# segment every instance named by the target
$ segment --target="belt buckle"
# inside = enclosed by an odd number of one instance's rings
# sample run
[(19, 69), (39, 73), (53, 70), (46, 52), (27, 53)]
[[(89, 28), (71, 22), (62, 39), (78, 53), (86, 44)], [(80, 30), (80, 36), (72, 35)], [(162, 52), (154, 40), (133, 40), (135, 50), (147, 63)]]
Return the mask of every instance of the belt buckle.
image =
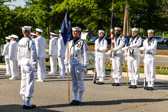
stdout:
[(115, 52), (112, 54), (115, 56), (118, 54)]
[(133, 57), (135, 55), (132, 53), (130, 53), (130, 56)]

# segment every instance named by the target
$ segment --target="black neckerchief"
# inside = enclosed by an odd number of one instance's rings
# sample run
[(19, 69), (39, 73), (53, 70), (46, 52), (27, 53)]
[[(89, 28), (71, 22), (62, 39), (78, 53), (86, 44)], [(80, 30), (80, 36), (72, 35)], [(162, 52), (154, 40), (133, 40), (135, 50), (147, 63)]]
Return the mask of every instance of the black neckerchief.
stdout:
[(148, 37), (148, 45), (150, 43), (153, 38), (154, 37)]
[(120, 35), (121, 34), (117, 34), (117, 36), (116, 34), (114, 38), (115, 40), (116, 42), (117, 40)]
[(132, 38), (131, 42), (133, 42), (133, 40), (138, 36), (136, 35), (137, 36), (132, 36)]
[(105, 37), (99, 37), (99, 42), (100, 44), (101, 40)]
[(73, 38), (74, 46), (76, 43), (76, 42), (81, 38)]

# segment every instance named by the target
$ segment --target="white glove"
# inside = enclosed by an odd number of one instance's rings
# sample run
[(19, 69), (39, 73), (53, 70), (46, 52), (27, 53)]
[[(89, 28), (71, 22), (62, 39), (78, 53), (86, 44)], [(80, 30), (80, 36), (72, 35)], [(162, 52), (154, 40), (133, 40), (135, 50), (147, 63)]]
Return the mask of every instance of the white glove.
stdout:
[(65, 65), (66, 69), (69, 69), (69, 65), (67, 64)]

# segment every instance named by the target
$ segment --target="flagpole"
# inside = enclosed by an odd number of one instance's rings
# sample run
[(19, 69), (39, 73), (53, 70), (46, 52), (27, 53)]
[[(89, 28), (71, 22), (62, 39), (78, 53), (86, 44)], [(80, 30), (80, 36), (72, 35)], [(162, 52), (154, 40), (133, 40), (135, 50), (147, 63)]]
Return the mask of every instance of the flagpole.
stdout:
[[(70, 80), (69, 67), (69, 40), (68, 38), (67, 45), (67, 60), (68, 66), (67, 70), (68, 82), (68, 101), (70, 104)], [(67, 6), (67, 11), (69, 7), (69, 5), (68, 1), (66, 4)]]
[[(124, 14), (124, 18), (123, 31), (123, 37), (124, 35), (126, 39), (127, 38), (130, 36), (130, 33), (131, 35), (130, 30), (129, 17), (128, 12), (128, 0), (126, 0), (126, 5)], [(128, 71), (128, 62), (126, 67), (127, 71), (127, 87), (128, 85), (128, 74), (129, 76)], [(126, 55), (128, 52), (128, 50), (126, 50)], [(127, 47), (127, 42), (126, 45)]]
[[(68, 81), (68, 101), (70, 104), (70, 80), (69, 67), (67, 69)], [(67, 57), (68, 67), (69, 65), (69, 39), (67, 42)]]
[[(112, 0), (112, 11), (111, 24), (111, 30), (110, 28), (111, 36), (111, 54), (110, 58), (112, 59), (112, 55), (114, 43), (113, 42), (114, 38), (113, 33), (113, 5), (114, 1), (113, 3), (114, 0)], [(112, 83), (112, 75), (113, 71), (112, 60), (111, 61), (111, 75), (110, 73), (111, 77), (111, 85)]]

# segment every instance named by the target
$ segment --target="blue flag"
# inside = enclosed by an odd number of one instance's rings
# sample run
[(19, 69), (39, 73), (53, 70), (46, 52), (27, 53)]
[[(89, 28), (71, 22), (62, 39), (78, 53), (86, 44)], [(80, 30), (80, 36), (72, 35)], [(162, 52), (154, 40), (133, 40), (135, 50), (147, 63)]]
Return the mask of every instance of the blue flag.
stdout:
[(112, 10), (111, 19), (111, 23), (110, 28), (113, 29), (113, 8)]
[(62, 23), (61, 30), (61, 32), (63, 39), (65, 46), (68, 40), (71, 36), (71, 24), (69, 16), (69, 12), (68, 9), (67, 9), (64, 19)]

